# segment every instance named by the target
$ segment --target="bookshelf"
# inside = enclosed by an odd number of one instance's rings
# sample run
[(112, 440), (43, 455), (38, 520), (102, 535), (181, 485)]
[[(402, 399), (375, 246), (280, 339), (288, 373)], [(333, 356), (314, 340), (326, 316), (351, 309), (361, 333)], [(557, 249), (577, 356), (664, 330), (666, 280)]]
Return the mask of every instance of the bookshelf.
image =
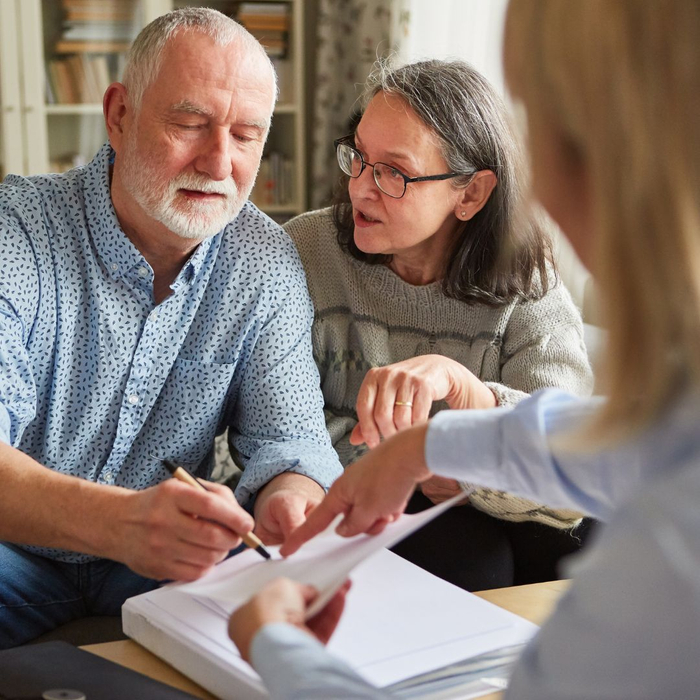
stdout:
[(0, 173), (30, 174), (61, 171), (90, 160), (106, 138), (102, 114), (102, 94), (109, 83), (120, 78), (128, 46), (141, 28), (152, 19), (172, 9), (187, 6), (209, 6), (237, 19), (261, 40), (278, 70), (280, 94), (253, 199), (262, 209), (282, 220), (307, 209), (306, 172), (306, 111), (304, 73), (305, 52), (303, 0), (216, 1), (154, 0), (0, 0)]

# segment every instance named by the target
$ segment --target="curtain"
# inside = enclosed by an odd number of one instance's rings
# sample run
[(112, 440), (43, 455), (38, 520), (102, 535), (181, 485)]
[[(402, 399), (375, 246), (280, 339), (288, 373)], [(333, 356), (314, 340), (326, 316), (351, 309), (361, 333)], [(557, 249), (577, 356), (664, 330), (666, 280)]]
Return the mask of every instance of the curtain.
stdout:
[(316, 91), (314, 101), (314, 124), (311, 147), (312, 157), (312, 178), (310, 196), (312, 209), (328, 204), (332, 186), (340, 177), (333, 148), (333, 140), (346, 134), (364, 82), (376, 60), (395, 51), (392, 39), (392, 6), (396, 0), (319, 0), (317, 31)]
[(499, 90), (503, 90), (503, 76), (501, 62), (503, 28), (507, 0), (395, 0), (394, 7), (399, 16), (401, 31), (397, 33), (398, 55), (402, 62), (414, 61), (423, 58), (459, 58), (467, 61), (489, 79)]

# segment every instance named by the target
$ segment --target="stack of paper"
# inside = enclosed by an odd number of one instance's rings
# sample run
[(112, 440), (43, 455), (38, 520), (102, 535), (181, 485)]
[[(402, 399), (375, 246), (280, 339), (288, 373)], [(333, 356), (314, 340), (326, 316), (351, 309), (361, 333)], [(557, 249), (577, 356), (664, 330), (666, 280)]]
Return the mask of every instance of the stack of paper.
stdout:
[(319, 605), (328, 599), (352, 570), (353, 585), (348, 596), (345, 613), (328, 649), (344, 659), (370, 682), (380, 687), (393, 686), (391, 690), (405, 697), (471, 697), (500, 687), (520, 646), (530, 638), (537, 627), (428, 573), (385, 549), (443, 510), (446, 505), (413, 515), (405, 515), (377, 537), (340, 538), (329, 529), (286, 561), (277, 555), (267, 563), (251, 550), (223, 562), (212, 574), (193, 584), (174, 584), (128, 600), (123, 609), (124, 630), (127, 634), (216, 695), (224, 699), (259, 698), (267, 696), (258, 675), (240, 657), (226, 632), (229, 614), (268, 581), (282, 575), (313, 585), (321, 591)]

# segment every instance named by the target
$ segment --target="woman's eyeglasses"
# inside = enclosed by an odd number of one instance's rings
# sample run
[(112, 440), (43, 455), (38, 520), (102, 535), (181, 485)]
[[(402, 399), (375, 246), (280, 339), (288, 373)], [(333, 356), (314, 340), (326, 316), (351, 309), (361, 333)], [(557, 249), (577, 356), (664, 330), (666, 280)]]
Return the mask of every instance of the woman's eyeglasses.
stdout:
[(334, 140), (338, 162), (341, 170), (351, 178), (358, 178), (367, 166), (372, 167), (374, 180), (378, 188), (387, 195), (393, 198), (401, 198), (405, 193), (407, 184), (416, 182), (445, 180), (461, 176), (473, 175), (475, 172), (458, 173), (453, 172), (421, 177), (409, 177), (398, 169), (385, 163), (379, 162), (372, 164), (365, 161), (362, 155), (354, 146), (353, 135)]

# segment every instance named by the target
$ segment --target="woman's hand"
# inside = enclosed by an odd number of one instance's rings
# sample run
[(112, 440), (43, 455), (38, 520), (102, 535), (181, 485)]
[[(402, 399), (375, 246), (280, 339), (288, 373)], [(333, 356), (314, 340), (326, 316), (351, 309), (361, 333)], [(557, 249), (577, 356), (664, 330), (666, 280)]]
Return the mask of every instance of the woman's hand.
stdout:
[(357, 445), (365, 443), (371, 448), (377, 447), (381, 438), (387, 438), (408, 427), (427, 421), (434, 401), (445, 399), (451, 409), (490, 408), (497, 406), (495, 395), (477, 377), (462, 365), (452, 359), (439, 355), (423, 355), (383, 367), (369, 370), (359, 391), (356, 407), (358, 422), (350, 436), (350, 443)]
[(409, 428), (401, 434), (384, 442), (345, 469), (344, 473), (333, 483), (325, 498), (309, 515), (305, 522), (292, 532), (280, 549), (280, 553), (286, 557), (294, 553), (307, 541), (323, 530), (341, 513), (344, 517), (335, 531), (339, 534), (348, 537), (361, 533), (377, 534), (400, 516), (417, 484), (426, 481), (431, 475), (426, 464), (424, 453), (428, 423)]
[[(463, 492), (463, 490), (458, 481), (451, 479), (434, 475), (420, 485), (422, 493), (434, 504), (439, 504)], [(468, 496), (465, 494), (465, 499), (457, 504), (462, 505), (468, 501)]]
[(319, 594), (312, 586), (298, 583), (286, 578), (279, 578), (268, 584), (248, 602), (233, 613), (229, 622), (229, 635), (246, 661), (250, 661), (250, 647), (256, 634), (261, 627), (270, 623), (287, 623), (305, 631), (326, 645), (336, 628), (344, 607), (346, 595), (350, 587), (350, 580), (346, 581), (324, 608), (314, 617), (305, 621), (306, 611)]

